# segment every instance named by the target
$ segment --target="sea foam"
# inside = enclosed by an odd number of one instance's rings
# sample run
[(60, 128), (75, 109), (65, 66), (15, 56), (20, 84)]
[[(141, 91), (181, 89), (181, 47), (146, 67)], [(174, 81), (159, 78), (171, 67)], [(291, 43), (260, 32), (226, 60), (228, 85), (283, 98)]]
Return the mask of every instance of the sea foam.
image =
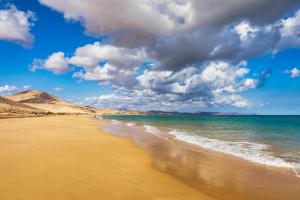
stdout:
[(111, 120), (111, 123), (114, 124), (120, 124), (121, 122), (117, 120)]
[(222, 140), (203, 137), (192, 133), (180, 131), (175, 129), (169, 132), (170, 134), (175, 136), (176, 139), (208, 149), (225, 153), (239, 157), (246, 160), (264, 165), (275, 167), (283, 168), (287, 168), (291, 170), (297, 177), (300, 177), (300, 163), (293, 163), (285, 161), (283, 159), (272, 156), (270, 152), (266, 151), (271, 147), (269, 145), (256, 143), (245, 141), (224, 141)]
[(159, 133), (161, 131), (159, 129), (153, 126), (145, 125), (144, 126), (144, 127), (146, 131), (147, 132), (155, 135)]
[(125, 124), (129, 127), (133, 127), (137, 124), (133, 123), (127, 123)]

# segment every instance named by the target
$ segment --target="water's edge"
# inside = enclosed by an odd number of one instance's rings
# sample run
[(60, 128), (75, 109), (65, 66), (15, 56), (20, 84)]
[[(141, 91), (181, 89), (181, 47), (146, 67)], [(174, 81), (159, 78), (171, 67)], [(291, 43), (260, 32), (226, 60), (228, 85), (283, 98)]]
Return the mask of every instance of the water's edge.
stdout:
[[(265, 144), (256, 143), (245, 141), (232, 142), (215, 139), (208, 138), (204, 137), (188, 132), (181, 131), (176, 129), (166, 132), (165, 130), (161, 130), (155, 126), (144, 124), (137, 124), (133, 122), (123, 122), (116, 120), (110, 120), (112, 126), (120, 125), (125, 126), (129, 129), (135, 128), (139, 128), (140, 131), (144, 131), (149, 134), (154, 135), (166, 139), (170, 139), (170, 137), (176, 140), (202, 148), (218, 152), (223, 153), (248, 161), (252, 162), (256, 164), (278, 168), (286, 169), (294, 175), (300, 179), (300, 163), (287, 162), (280, 158), (275, 157), (266, 150), (270, 147)], [(110, 128), (106, 127), (106, 131), (112, 132), (113, 128), (111, 126)]]

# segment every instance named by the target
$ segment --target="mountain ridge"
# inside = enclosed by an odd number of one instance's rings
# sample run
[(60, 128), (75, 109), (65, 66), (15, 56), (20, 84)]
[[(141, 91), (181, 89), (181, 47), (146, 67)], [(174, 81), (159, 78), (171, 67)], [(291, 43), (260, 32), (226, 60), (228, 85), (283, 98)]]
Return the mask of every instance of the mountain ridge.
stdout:
[(247, 113), (229, 112), (212, 112), (204, 111), (188, 112), (170, 111), (165, 111), (153, 110), (149, 110), (151, 111), (147, 111), (146, 114), (155, 115), (155, 114), (162, 115), (195, 115), (206, 115), (204, 116), (212, 115), (217, 116), (232, 115), (257, 115), (254, 113)]

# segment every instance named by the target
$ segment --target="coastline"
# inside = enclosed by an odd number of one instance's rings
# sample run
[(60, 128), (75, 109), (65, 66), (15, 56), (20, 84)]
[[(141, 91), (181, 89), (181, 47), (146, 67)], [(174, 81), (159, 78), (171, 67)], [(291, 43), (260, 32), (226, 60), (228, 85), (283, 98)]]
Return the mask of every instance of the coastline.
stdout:
[(169, 136), (161, 137), (137, 130), (129, 135), (127, 129), (117, 129), (113, 132), (105, 130), (111, 121), (100, 119), (91, 119), (86, 115), (50, 115), (41, 117), (0, 119), (0, 158), (1, 162), (0, 171), (0, 199), (6, 200), (15, 199), (30, 199), (35, 200), (46, 199), (94, 199), (98, 198), (109, 199), (191, 199), (210, 200), (214, 199), (231, 200), (281, 200), (285, 199), (294, 200), (298, 199), (299, 195), (300, 180), (286, 170), (259, 165), (230, 155), (198, 147), (176, 140)]
[(0, 158), (1, 162), (0, 169), (0, 200), (21, 199), (43, 200), (52, 199), (61, 200), (76, 199), (176, 199), (186, 200), (195, 199), (212, 200), (213, 198), (196, 189), (184, 183), (175, 177), (152, 168), (152, 161), (149, 155), (128, 139), (117, 137), (100, 130), (107, 123), (102, 120), (94, 120), (82, 115), (59, 115), (34, 118), (13, 118), (0, 120)]
[[(134, 126), (131, 123), (127, 124), (120, 122), (113, 121), (111, 126), (106, 127), (104, 130), (111, 132), (115, 135), (130, 138), (137, 144), (151, 155), (154, 167), (159, 170), (180, 178), (184, 182), (206, 193), (219, 199), (244, 199), (255, 200), (259, 199), (266, 200), (266, 199), (279, 200), (283, 199), (296, 200), (300, 195), (300, 179), (293, 174), (290, 170), (283, 168), (268, 166), (253, 162), (228, 154), (208, 149), (182, 141), (175, 139), (173, 135), (167, 134), (163, 135), (155, 134), (155, 130), (151, 130), (152, 134), (144, 130), (143, 127)], [(146, 129), (151, 127), (144, 127)]]

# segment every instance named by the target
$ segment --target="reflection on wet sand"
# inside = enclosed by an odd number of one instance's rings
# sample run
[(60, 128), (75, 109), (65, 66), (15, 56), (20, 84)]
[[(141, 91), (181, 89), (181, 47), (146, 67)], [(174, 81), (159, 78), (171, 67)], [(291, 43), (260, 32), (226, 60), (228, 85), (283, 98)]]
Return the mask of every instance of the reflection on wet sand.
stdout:
[(263, 166), (259, 165), (225, 154), (208, 150), (188, 144), (174, 140), (170, 135), (158, 135), (146, 133), (143, 127), (137, 126), (133, 127), (129, 127), (121, 123), (106, 126), (105, 130), (111, 132), (116, 135), (131, 138), (137, 144), (151, 154), (153, 161), (153, 166), (160, 170), (173, 175), (177, 177), (186, 183), (193, 186), (210, 195), (220, 199), (231, 200), (237, 199), (250, 200), (265, 200), (269, 199), (276, 200), (297, 200), (300, 195), (300, 179), (292, 175), (288, 170)]

